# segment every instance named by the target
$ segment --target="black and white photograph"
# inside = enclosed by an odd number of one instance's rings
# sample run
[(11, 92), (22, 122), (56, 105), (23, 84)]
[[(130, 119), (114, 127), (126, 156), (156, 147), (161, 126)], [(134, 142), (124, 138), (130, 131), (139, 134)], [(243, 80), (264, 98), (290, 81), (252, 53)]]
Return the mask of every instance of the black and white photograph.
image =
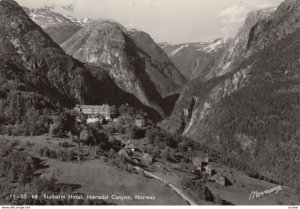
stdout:
[(0, 0), (0, 207), (8, 209), (52, 207), (99, 206), (183, 206), (220, 207), (224, 206), (270, 208), (277, 206), (292, 209), (300, 209), (300, 0)]

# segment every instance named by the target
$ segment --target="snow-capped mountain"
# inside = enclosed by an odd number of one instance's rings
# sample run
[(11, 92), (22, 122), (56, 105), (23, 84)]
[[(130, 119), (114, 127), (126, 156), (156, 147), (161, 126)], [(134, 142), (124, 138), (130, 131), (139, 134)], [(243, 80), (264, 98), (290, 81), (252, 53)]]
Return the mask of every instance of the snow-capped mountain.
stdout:
[(134, 42), (129, 36), (126, 29), (119, 23), (108, 20), (96, 20), (98, 21), (93, 21), (87, 24), (70, 38), (62, 44), (62, 48), (70, 55), (79, 60), (86, 63), (101, 67), (107, 71), (120, 88), (136, 97), (144, 104), (156, 110), (163, 116), (165, 112), (162, 108), (162, 97), (157, 90), (154, 84), (147, 75), (145, 68), (145, 64), (139, 55)]
[(207, 53), (214, 53), (219, 50), (223, 48), (225, 43), (227, 42), (227, 39), (217, 39), (209, 43), (205, 44), (204, 43), (204, 48), (200, 48), (196, 50), (198, 51), (202, 51), (202, 50)]
[(190, 80), (201, 76), (204, 80), (205, 76), (214, 64), (216, 60), (219, 56), (224, 50), (228, 40), (222, 39), (216, 39), (216, 40), (206, 43), (199, 42), (195, 43), (190, 43), (178, 44), (174, 45), (166, 43), (160, 43), (161, 48), (165, 51), (175, 64), (176, 66), (186, 78), (186, 79)]
[(186, 82), (186, 80), (179, 70), (175, 66), (171, 59), (168, 56), (154, 41), (150, 36), (150, 35), (142, 31), (139, 31), (135, 29), (129, 29), (128, 32), (129, 36), (131, 37), (135, 44), (140, 57), (144, 60), (146, 72), (151, 80), (155, 85), (157, 89), (164, 98), (171, 95), (176, 93), (180, 93), (182, 87)]
[[(230, 154), (239, 159), (245, 159), (247, 165), (254, 166), (263, 176), (294, 186), (299, 185), (299, 165), (290, 150), (300, 150), (299, 139), (300, 92), (299, 88), (300, 74), (300, 0), (285, 0), (277, 9), (261, 10), (250, 13), (242, 28), (226, 50), (219, 64), (226, 67), (217, 70), (210, 80), (203, 82), (195, 79), (188, 82), (177, 101), (169, 121), (165, 121), (160, 125), (167, 130), (180, 133), (213, 148)], [(289, 173), (298, 173), (294, 178), (289, 178)], [(285, 164), (290, 164), (287, 170)]]
[[(9, 106), (17, 101), (19, 105), (18, 111), (22, 119), (32, 117), (32, 115), (24, 115), (28, 109), (37, 107), (41, 110), (55, 109), (56, 104), (62, 107), (72, 108), (77, 104), (102, 104), (106, 103), (120, 105), (126, 103), (138, 109), (144, 109), (151, 112), (150, 116), (158, 114), (149, 108), (142, 105), (140, 101), (133, 96), (121, 90), (110, 77), (106, 71), (100, 68), (93, 68), (82, 63), (68, 55), (39, 27), (15, 1), (7, 0), (1, 0), (0, 5), (0, 83), (1, 106), (2, 110), (6, 110)], [(16, 123), (15, 119), (6, 114), (9, 118), (10, 123)], [(3, 98), (3, 91), (5, 93)]]
[(223, 75), (233, 70), (246, 58), (275, 42), (285, 37), (289, 34), (292, 33), (300, 27), (299, 15), (300, 13), (298, 5), (299, 5), (299, 0), (289, 0), (283, 2), (279, 7), (263, 9), (251, 12), (248, 15), (243, 26), (240, 29), (238, 33), (235, 38), (231, 41), (222, 58), (219, 62), (214, 72), (210, 76), (210, 78)]
[(69, 38), (80, 29), (87, 23), (91, 21), (91, 19), (87, 18), (78, 18), (68, 15), (64, 15), (54, 12), (43, 9), (38, 9), (22, 7), (25, 11), (33, 21), (41, 27), (42, 27), (44, 31), (48, 33), (53, 40), (58, 44), (60, 44), (67, 40)]
[(54, 25), (61, 24), (72, 24), (72, 21), (64, 16), (64, 15), (43, 9), (28, 8), (24, 7), (23, 8), (32, 20), (44, 29), (50, 27)]
[(72, 22), (79, 25), (79, 26), (83, 26), (88, 23), (92, 21), (92, 19), (90, 18), (85, 17), (87, 18), (77, 18), (73, 16), (70, 15), (66, 15), (64, 16)]

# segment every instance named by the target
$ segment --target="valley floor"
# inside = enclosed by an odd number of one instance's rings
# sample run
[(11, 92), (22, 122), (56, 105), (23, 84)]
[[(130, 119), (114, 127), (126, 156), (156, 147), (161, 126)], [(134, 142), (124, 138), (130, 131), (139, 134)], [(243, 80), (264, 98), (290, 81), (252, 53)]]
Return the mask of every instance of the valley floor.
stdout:
[[(20, 142), (19, 147), (25, 149), (29, 154), (41, 159), (45, 168), (38, 170), (41, 175), (50, 178), (54, 174), (58, 184), (63, 184), (72, 185), (73, 189), (72, 194), (79, 193), (98, 196), (108, 195), (106, 202), (111, 204), (158, 205), (184, 205), (188, 204), (209, 205), (215, 203), (205, 201), (198, 198), (196, 194), (182, 187), (180, 183), (181, 179), (194, 175), (176, 169), (171, 163), (165, 164), (158, 162), (154, 163), (155, 170), (151, 171), (146, 171), (138, 167), (135, 168), (140, 172), (133, 173), (114, 167), (108, 164), (106, 158), (102, 156), (98, 159), (87, 159), (80, 161), (65, 162), (40, 156), (38, 152), (39, 148), (46, 146), (55, 150), (65, 149), (57, 144), (63, 139), (46, 140), (45, 136), (21, 137), (4, 136), (10, 140), (16, 140)], [(228, 168), (222, 165), (213, 164), (213, 166), (218, 173), (228, 178), (232, 185), (223, 187), (211, 182), (205, 183), (215, 197), (217, 196), (228, 204), (249, 205), (274, 205), (281, 204), (290, 205), (299, 203), (294, 191), (284, 186), (277, 194), (273, 193), (249, 200), (252, 191), (260, 192), (271, 189), (279, 185), (273, 184), (248, 177), (242, 173)], [(139, 199), (135, 196), (141, 196), (154, 197), (154, 199)], [(92, 148), (86, 147), (87, 150)], [(132, 199), (125, 199), (130, 197)], [(119, 198), (126, 198), (122, 200)]]

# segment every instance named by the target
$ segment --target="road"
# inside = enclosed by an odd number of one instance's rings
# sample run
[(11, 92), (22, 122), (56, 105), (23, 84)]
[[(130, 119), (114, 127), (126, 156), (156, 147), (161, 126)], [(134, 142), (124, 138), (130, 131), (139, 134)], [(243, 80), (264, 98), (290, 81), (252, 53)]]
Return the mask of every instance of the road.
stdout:
[(195, 202), (188, 197), (178, 188), (172, 184), (158, 176), (157, 176), (154, 174), (144, 170), (144, 169), (141, 168), (137, 166), (133, 167), (138, 171), (140, 171), (145, 175), (155, 179), (164, 183), (171, 189), (176, 193), (184, 200), (188, 203), (186, 204), (193, 205), (198, 205)]

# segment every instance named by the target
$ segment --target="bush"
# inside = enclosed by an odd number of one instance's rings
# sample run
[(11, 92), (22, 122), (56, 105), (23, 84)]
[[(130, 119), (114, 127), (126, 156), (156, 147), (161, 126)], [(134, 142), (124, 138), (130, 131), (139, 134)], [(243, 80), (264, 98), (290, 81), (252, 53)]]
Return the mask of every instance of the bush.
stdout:
[(62, 147), (69, 148), (67, 147), (72, 147), (72, 145), (70, 143), (65, 141), (66, 142), (59, 142), (58, 145)]
[(190, 189), (195, 193), (198, 195), (199, 199), (205, 200), (208, 201), (214, 201), (215, 198), (214, 197), (210, 190), (206, 187), (204, 183), (203, 183), (199, 180), (197, 180), (197, 181), (190, 178), (186, 178), (188, 179), (182, 179), (181, 181), (181, 185), (182, 185), (186, 188)]
[(145, 137), (145, 131), (144, 129), (140, 129), (135, 126), (130, 126), (132, 127), (128, 127), (126, 130), (126, 135), (127, 133), (129, 137), (135, 139), (140, 139)]

